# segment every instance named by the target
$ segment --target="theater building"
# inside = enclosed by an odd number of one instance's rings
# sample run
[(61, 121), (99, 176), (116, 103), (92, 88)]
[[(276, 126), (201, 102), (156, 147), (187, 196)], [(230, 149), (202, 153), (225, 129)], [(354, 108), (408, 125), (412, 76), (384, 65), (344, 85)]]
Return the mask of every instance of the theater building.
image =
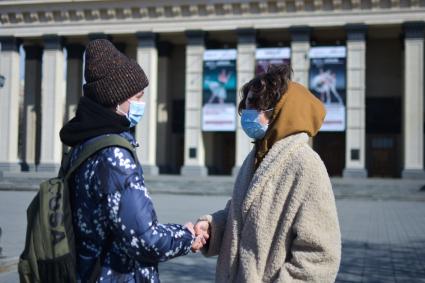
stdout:
[(243, 0), (213, 1), (186, 0), (180, 1), (37, 0), (0, 0), (0, 74), (6, 78), (0, 92), (0, 172), (28, 171), (51, 172), (58, 170), (63, 150), (58, 133), (63, 124), (73, 116), (82, 91), (84, 46), (90, 39), (107, 38), (142, 66), (151, 82), (144, 95), (148, 110), (134, 132), (140, 144), (138, 153), (146, 175), (177, 174), (194, 176), (235, 174), (253, 145), (241, 128), (237, 108), (240, 87), (269, 64), (275, 62), (290, 63), (294, 72), (293, 80), (305, 85), (326, 104), (328, 115), (324, 127), (311, 144), (325, 162), (331, 176), (357, 177), (424, 178), (424, 38), (425, 0), (295, 0), (247, 1)]

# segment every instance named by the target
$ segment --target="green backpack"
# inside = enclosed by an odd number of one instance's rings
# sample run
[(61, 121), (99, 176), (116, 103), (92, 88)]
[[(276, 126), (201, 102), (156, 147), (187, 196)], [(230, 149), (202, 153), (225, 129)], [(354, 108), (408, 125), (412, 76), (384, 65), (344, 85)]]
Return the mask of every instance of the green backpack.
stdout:
[[(65, 172), (64, 168), (68, 168), (70, 154), (65, 154), (62, 160), (62, 164), (58, 176), (41, 183), (39, 190), (27, 209), (27, 227), (25, 248), (20, 257), (18, 270), (21, 283), (73, 283), (77, 281), (75, 260), (76, 256), (71, 208), (68, 181), (77, 168), (92, 155), (105, 147), (116, 146), (129, 149), (137, 162), (137, 157), (134, 147), (125, 139), (117, 134), (105, 136), (85, 147), (71, 168)], [(104, 247), (91, 276), (89, 282), (95, 282), (99, 276), (102, 262), (113, 239), (107, 239), (108, 244)]]

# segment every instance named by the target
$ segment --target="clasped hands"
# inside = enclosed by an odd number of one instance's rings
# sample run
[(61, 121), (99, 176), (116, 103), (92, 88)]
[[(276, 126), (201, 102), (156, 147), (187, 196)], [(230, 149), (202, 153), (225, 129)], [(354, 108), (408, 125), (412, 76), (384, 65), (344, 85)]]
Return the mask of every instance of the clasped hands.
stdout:
[(195, 239), (193, 243), (191, 248), (192, 252), (196, 253), (200, 250), (206, 245), (210, 235), (209, 229), (209, 225), (208, 221), (203, 220), (199, 221), (194, 225), (190, 222), (185, 224), (184, 227), (186, 227), (195, 237)]

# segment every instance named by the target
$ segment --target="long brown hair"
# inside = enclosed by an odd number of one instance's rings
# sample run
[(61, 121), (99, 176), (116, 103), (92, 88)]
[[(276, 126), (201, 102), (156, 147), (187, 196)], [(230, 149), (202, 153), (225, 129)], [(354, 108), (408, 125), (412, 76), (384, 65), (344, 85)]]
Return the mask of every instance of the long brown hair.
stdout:
[(238, 106), (238, 111), (240, 115), (243, 109), (245, 109), (247, 96), (250, 90), (253, 93), (249, 103), (253, 105), (257, 109), (262, 110), (266, 110), (274, 107), (287, 90), (288, 84), (292, 77), (292, 70), (290, 66), (286, 64), (280, 64), (278, 65), (270, 65), (266, 73), (258, 75), (242, 86), (241, 91), (241, 100)]

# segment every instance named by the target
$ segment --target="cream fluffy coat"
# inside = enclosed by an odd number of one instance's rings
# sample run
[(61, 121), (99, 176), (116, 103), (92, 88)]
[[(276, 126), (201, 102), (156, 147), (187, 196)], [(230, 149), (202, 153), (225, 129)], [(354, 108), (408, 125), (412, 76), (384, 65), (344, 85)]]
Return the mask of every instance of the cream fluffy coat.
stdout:
[(334, 282), (339, 267), (341, 252), (341, 238), (334, 197), (330, 181), (325, 167), (319, 156), (309, 147), (307, 134), (301, 133), (285, 138), (275, 143), (254, 174), (255, 150), (248, 155), (241, 168), (235, 184), (232, 198), (224, 210), (199, 218), (209, 221), (211, 229), (210, 241), (207, 249), (203, 251), (206, 256), (219, 255), (216, 270), (216, 282)]

